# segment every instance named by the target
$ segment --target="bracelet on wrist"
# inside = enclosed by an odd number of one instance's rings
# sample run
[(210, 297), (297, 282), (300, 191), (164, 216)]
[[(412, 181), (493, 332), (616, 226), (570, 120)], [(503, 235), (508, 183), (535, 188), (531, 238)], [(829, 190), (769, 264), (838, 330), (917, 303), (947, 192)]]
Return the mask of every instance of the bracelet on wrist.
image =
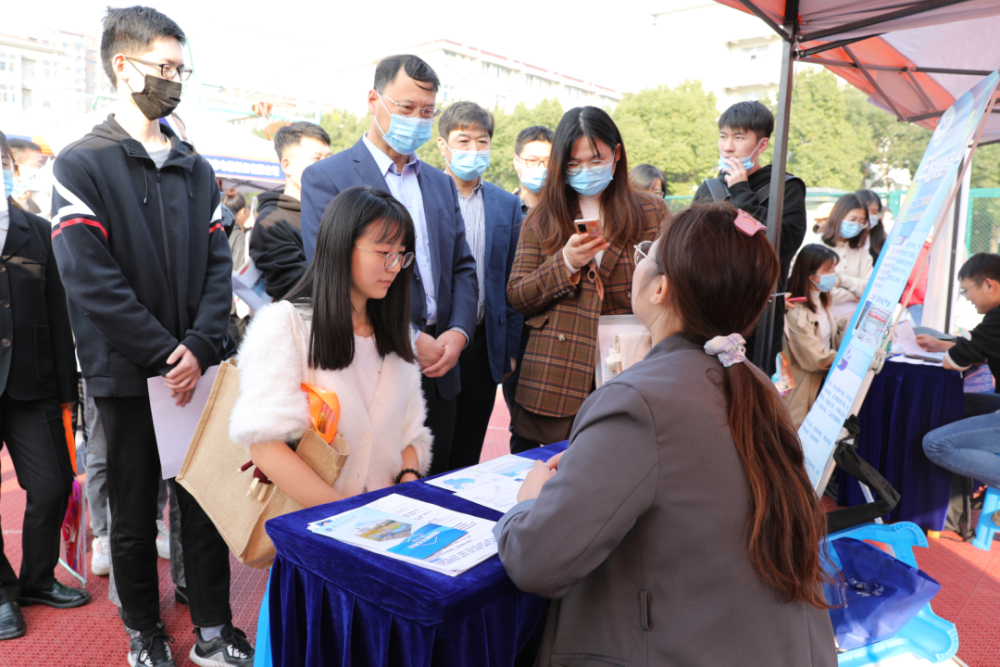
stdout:
[(410, 468), (406, 468), (399, 473), (395, 479), (395, 484), (400, 484), (403, 476), (408, 473), (414, 474), (418, 480), (422, 478), (421, 474), (417, 470)]

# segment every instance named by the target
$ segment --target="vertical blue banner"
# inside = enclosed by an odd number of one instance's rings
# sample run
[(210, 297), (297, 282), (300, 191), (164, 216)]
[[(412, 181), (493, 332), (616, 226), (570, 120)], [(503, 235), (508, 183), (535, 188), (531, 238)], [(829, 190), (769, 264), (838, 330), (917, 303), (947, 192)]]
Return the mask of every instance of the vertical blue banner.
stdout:
[(984, 119), (984, 112), (994, 96), (1000, 77), (1000, 73), (993, 72), (955, 102), (941, 118), (915, 175), (913, 185), (909, 190), (845, 336), (822, 390), (798, 432), (804, 451), (807, 471), (814, 486), (818, 486), (837, 439), (878, 349), (923, 245), (943, 208), (956, 180), (960, 164), (966, 150)]

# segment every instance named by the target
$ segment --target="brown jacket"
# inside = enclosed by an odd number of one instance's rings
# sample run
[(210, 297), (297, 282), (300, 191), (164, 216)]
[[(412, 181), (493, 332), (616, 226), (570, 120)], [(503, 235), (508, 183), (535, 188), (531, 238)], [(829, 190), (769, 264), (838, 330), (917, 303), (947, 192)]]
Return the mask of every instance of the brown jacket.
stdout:
[(526, 316), (525, 325), (532, 330), (523, 362), (515, 401), (532, 413), (553, 417), (574, 416), (593, 388), (595, 370), (598, 320), (601, 315), (632, 314), (631, 285), (634, 268), (633, 245), (641, 240), (655, 240), (664, 221), (671, 219), (664, 200), (643, 194), (635, 195), (641, 198), (643, 222), (640, 238), (623, 245), (613, 243), (603, 254), (599, 275), (604, 291), (603, 301), (598, 297), (597, 282), (587, 279), (588, 266), (572, 277), (560, 250), (551, 255), (544, 255), (536, 233), (537, 218), (529, 217), (523, 226), (507, 288), (507, 297), (514, 309)]
[[(793, 423), (797, 429), (804, 420), (815, 401), (838, 350), (848, 318), (834, 318), (832, 312), (821, 309), (815, 314), (804, 305), (798, 305), (785, 315), (785, 339), (784, 352), (795, 385), (783, 397), (791, 412)], [(829, 317), (831, 329), (831, 347), (827, 348), (822, 341), (819, 325), (819, 317)]]
[[(593, 393), (580, 410), (557, 474), (544, 485), (538, 498), (517, 504), (494, 527), (500, 559), (518, 588), (552, 599), (536, 665), (572, 667), (833, 667), (838, 663), (829, 613), (802, 603), (785, 603), (749, 564), (746, 546), (750, 497), (746, 476), (730, 432), (725, 397), (714, 381), (723, 371), (720, 361), (678, 334), (657, 343), (645, 359)], [(770, 379), (751, 366), (763, 383)]]

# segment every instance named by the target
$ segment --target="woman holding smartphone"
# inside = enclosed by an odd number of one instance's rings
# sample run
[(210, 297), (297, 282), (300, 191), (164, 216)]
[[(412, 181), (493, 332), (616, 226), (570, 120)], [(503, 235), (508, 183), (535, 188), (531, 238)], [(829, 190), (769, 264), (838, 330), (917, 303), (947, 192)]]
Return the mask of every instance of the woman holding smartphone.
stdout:
[(635, 191), (629, 184), (626, 151), (619, 131), (608, 114), (597, 107), (579, 107), (566, 112), (556, 130), (548, 174), (537, 205), (529, 213), (522, 230), (506, 294), (513, 308), (525, 315), (530, 334), (512, 414), (511, 451), (515, 453), (568, 438), (577, 410), (593, 389), (599, 316), (632, 313), (631, 282), (634, 269), (633, 246), (641, 241), (654, 239), (670, 215), (663, 199)]

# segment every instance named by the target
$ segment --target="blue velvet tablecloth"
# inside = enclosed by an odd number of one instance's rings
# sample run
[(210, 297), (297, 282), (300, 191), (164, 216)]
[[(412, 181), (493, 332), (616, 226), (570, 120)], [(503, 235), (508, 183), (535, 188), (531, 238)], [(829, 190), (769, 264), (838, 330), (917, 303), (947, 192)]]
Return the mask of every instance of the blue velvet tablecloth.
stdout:
[[(901, 495), (900, 502), (885, 521), (912, 521), (926, 530), (942, 531), (947, 516), (951, 491), (951, 473), (933, 464), (925, 455), (922, 448), (922, 439), (928, 431), (964, 418), (963, 383), (960, 373), (937, 366), (916, 365), (888, 360), (873, 381), (858, 415), (861, 432), (858, 441), (859, 454), (882, 474)], [(866, 503), (858, 481), (838, 470), (839, 506), (852, 506)]]
[[(449, 666), (511, 667), (518, 653), (532, 640), (536, 642), (546, 600), (517, 590), (496, 556), (454, 578), (357, 548), (308, 531), (307, 524), (369, 503), (383, 496), (396, 493), (496, 522), (502, 514), (456, 497), (451, 493), (419, 481), (412, 482), (279, 517), (268, 521), (265, 527), (278, 552), (272, 569), (269, 605), (273, 664), (277, 667), (331, 666), (346, 667), (390, 666), (411, 667)], [(566, 442), (519, 454), (527, 458), (545, 459), (565, 449)]]

